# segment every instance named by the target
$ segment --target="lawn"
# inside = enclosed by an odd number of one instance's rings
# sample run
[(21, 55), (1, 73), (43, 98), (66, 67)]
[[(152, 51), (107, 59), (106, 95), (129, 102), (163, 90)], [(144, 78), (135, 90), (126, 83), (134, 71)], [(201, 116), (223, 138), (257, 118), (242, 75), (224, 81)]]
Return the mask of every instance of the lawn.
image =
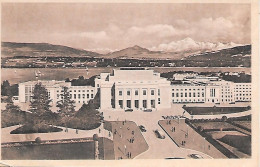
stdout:
[(55, 144), (50, 144), (30, 145), (14, 147), (2, 147), (1, 149), (2, 151), (1, 156), (2, 154), (2, 159), (7, 160), (60, 160), (81, 159), (94, 159), (94, 142), (86, 142), (82, 143), (77, 143)]
[(237, 113), (249, 110), (249, 107), (188, 107), (184, 106), (183, 109), (186, 110), (189, 114), (194, 115), (211, 115), (224, 114)]
[(234, 121), (234, 123), (239, 125), (247, 129), (250, 129), (251, 131), (251, 121)]
[(195, 122), (197, 123), (192, 123), (197, 127), (201, 126), (204, 130), (210, 130), (215, 129), (213, 130), (218, 130), (223, 129), (221, 130), (230, 129), (236, 129), (236, 127), (226, 122)]

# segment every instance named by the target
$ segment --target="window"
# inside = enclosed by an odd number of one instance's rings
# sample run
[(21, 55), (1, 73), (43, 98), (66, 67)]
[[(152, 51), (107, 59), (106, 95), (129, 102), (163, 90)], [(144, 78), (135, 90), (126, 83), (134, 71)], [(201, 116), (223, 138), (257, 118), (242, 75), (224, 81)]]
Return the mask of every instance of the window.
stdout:
[(160, 89), (158, 89), (158, 94), (160, 97)]
[(200, 92), (198, 92), (198, 97), (200, 97)]
[(99, 87), (99, 84), (97, 84), (97, 87)]
[(135, 90), (135, 95), (138, 95), (138, 90)]
[(122, 96), (122, 91), (119, 91), (119, 96)]
[(187, 92), (185, 92), (185, 97), (187, 97)]
[(78, 90), (78, 92), (81, 92), (81, 90)]
[(151, 107), (154, 108), (155, 108), (155, 100), (151, 100)]
[(189, 92), (189, 97), (191, 97), (191, 92)]
[(202, 97), (204, 97), (204, 92), (202, 92)]
[(151, 95), (154, 95), (154, 90), (151, 90)]
[(85, 90), (82, 90), (82, 92), (85, 92)]
[(93, 98), (93, 94), (91, 94), (91, 98)]
[(143, 95), (146, 95), (146, 90), (143, 90)]
[(81, 98), (85, 99), (85, 94), (82, 94), (83, 97)]
[(143, 100), (143, 108), (147, 108), (147, 100)]
[(74, 94), (74, 99), (76, 99), (76, 94)]
[(87, 98), (89, 98), (89, 94), (87, 94)]
[(127, 107), (130, 108), (131, 108), (131, 100), (127, 100)]
[(139, 100), (135, 100), (135, 108), (139, 108)]
[(174, 93), (172, 93), (172, 97), (174, 97)]
[(76, 92), (76, 90), (73, 91)]
[(119, 100), (119, 105), (122, 110), (123, 107), (123, 100)]
[(70, 94), (70, 99), (72, 99), (72, 94)]
[(183, 97), (183, 93), (181, 93), (181, 97)]
[(160, 98), (158, 98), (158, 104), (160, 104)]
[(130, 96), (130, 90), (128, 90), (127, 93), (128, 96)]
[(81, 94), (78, 94), (78, 98), (79, 100), (81, 96), (79, 95)]
[(196, 97), (196, 95), (194, 91), (193, 93), (193, 97)]
[(176, 93), (176, 97), (179, 97), (179, 93)]

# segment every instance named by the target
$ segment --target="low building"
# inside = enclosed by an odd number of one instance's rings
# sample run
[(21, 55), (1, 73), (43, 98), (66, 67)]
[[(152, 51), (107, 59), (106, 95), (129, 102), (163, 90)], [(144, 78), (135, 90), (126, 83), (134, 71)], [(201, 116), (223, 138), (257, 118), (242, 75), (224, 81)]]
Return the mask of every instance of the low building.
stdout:
[(70, 94), (70, 98), (75, 101), (76, 105), (78, 103), (88, 103), (89, 100), (94, 98), (96, 94), (95, 87), (89, 86), (71, 86), (71, 82), (60, 81), (52, 80), (49, 81), (45, 80), (39, 80), (37, 81), (32, 81), (24, 82), (19, 84), (19, 102), (26, 103), (32, 101), (33, 94), (33, 90), (34, 88), (37, 83), (41, 83), (47, 90), (49, 99), (53, 100), (52, 101), (51, 104), (54, 105), (64, 97), (62, 97), (63, 91), (63, 87), (68, 87), (68, 90)]

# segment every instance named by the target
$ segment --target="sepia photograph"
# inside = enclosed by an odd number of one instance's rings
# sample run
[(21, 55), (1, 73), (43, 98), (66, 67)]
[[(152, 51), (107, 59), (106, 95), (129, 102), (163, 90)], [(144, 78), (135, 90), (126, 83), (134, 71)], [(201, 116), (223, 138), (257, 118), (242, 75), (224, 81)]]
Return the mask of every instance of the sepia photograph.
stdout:
[(75, 2), (71, 3), (9, 2), (1, 3), (1, 160), (8, 160), (137, 160), (161, 160), (172, 162), (182, 159), (252, 159), (252, 134), (254, 115), (254, 110), (252, 106), (253, 96), (254, 91), (252, 62), (252, 1), (247, 3), (107, 3)]

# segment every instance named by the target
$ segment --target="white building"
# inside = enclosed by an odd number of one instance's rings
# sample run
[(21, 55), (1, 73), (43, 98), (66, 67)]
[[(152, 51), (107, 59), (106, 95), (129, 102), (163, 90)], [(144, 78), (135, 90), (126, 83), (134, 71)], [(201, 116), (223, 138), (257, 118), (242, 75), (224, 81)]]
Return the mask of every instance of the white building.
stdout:
[(187, 77), (183, 83), (184, 84), (180, 84), (176, 85), (175, 84), (171, 85), (172, 89), (172, 102), (175, 103), (199, 103), (203, 102), (208, 103), (227, 103), (242, 102), (246, 102), (251, 101), (251, 83), (235, 83), (230, 81), (220, 80), (218, 78), (214, 77), (203, 77), (199, 76), (198, 77), (187, 79)]
[(101, 73), (100, 77), (95, 79), (96, 86), (100, 88), (100, 105), (101, 109), (130, 109), (139, 110), (150, 109), (171, 108), (171, 97), (169, 92), (170, 88), (170, 81), (168, 81), (164, 78), (160, 78), (160, 74), (156, 73), (152, 70), (147, 70), (143, 68), (122, 68), (119, 70), (114, 70), (112, 74), (108, 73)]
[(64, 97), (62, 97), (63, 91), (63, 87), (68, 87), (68, 90), (70, 94), (70, 98), (76, 102), (74, 103), (88, 103), (89, 100), (94, 98), (96, 93), (95, 88), (96, 87), (88, 86), (71, 86), (71, 82), (60, 81), (50, 80), (52, 81), (43, 80), (40, 80), (36, 81), (32, 81), (24, 82), (19, 84), (19, 102), (26, 103), (32, 101), (33, 91), (34, 87), (37, 83), (41, 83), (47, 90), (49, 98), (50, 99), (52, 100), (52, 104), (54, 105)]

